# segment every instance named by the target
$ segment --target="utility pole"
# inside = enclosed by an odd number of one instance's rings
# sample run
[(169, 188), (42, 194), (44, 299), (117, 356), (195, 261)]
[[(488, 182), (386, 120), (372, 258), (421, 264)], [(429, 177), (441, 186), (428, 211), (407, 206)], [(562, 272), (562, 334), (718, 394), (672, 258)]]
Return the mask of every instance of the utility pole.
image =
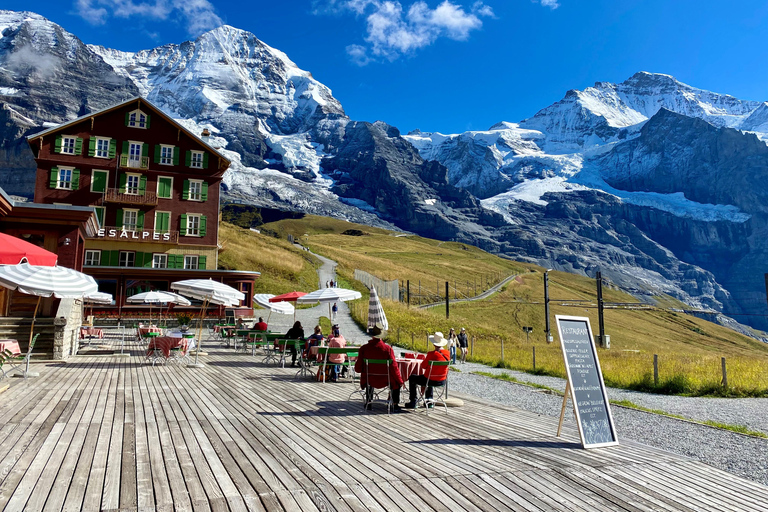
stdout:
[(446, 310), (446, 319), (450, 318), (449, 317), (449, 283), (447, 280), (445, 283), (445, 290)]
[(599, 343), (602, 348), (607, 348), (607, 343), (604, 326), (604, 303), (602, 293), (602, 279), (601, 272), (597, 270), (596, 275), (597, 294), (598, 310), (599, 338)]
[(547, 343), (553, 343), (553, 338), (550, 329), (550, 313), (549, 306), (550, 298), (549, 300), (548, 277), (548, 273), (553, 269), (547, 269), (544, 274), (544, 294), (545, 316), (545, 337)]

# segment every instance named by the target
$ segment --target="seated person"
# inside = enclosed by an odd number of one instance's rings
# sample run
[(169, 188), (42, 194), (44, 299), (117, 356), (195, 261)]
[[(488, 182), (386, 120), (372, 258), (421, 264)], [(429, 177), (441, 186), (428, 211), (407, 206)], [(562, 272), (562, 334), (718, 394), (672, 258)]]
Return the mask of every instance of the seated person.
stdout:
[(320, 325), (316, 325), (313, 334), (308, 337), (307, 340), (304, 351), (304, 356), (306, 360), (310, 356), (309, 351), (310, 347), (315, 346), (319, 346), (323, 344), (324, 338)]
[(382, 332), (378, 326), (374, 326), (369, 331), (372, 337), (366, 344), (360, 348), (358, 358), (355, 364), (355, 371), (360, 374), (360, 383), (361, 389), (366, 389), (365, 404), (367, 410), (371, 410), (371, 404), (373, 397), (373, 392), (374, 388), (382, 388), (387, 386), (387, 381), (385, 377), (381, 375), (377, 375), (371, 376), (370, 383), (365, 366), (365, 359), (377, 359), (381, 360), (390, 359), (392, 362), (389, 367), (389, 378), (391, 390), (391, 397), (394, 411), (399, 411), (400, 390), (403, 384), (403, 380), (396, 362), (394, 350), (380, 339), (379, 336)]
[(263, 321), (263, 317), (259, 317), (257, 322), (253, 325), (253, 330), (262, 331), (267, 331), (268, 329), (267, 323)]
[(244, 330), (247, 328), (246, 327), (242, 318), (241, 317), (237, 319), (236, 326), (235, 325), (236, 330)]
[[(302, 326), (300, 322), (296, 321), (291, 329), (285, 334), (285, 339), (292, 340), (304, 340), (304, 331)], [(291, 367), (296, 367), (297, 352), (295, 344), (289, 344), (288, 347), (291, 353), (292, 358)]]
[(450, 353), (444, 348), (448, 343), (441, 332), (434, 332), (436, 333), (428, 338), (436, 348), (429, 352), (421, 364), (424, 371), (424, 375), (412, 375), (409, 379), (409, 402), (405, 404), (406, 408), (412, 409), (416, 408), (416, 392), (418, 386), (426, 386), (425, 398), (430, 400), (433, 396), (433, 386), (442, 386), (448, 374), (448, 366), (433, 367), (428, 381), (426, 374), (430, 371), (429, 361), (450, 361)]
[[(328, 354), (328, 363), (332, 363), (330, 369), (331, 374), (330, 377), (331, 382), (336, 382), (338, 379), (338, 375), (340, 367), (338, 365), (345, 362), (346, 358), (346, 354)], [(329, 338), (329, 347), (334, 348), (342, 348), (346, 346), (346, 340), (340, 333), (338, 324), (335, 324), (332, 328), (331, 336)]]

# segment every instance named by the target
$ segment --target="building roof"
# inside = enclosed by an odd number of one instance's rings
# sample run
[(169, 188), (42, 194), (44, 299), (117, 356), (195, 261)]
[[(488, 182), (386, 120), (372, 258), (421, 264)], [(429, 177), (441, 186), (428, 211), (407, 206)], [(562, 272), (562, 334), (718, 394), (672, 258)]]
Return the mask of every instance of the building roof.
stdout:
[(137, 96), (101, 110), (84, 115), (72, 120), (47, 129), (37, 133), (27, 136), (28, 143), (40, 138), (91, 118), (121, 108), (134, 102), (142, 102), (150, 107), (149, 108), (189, 136), (195, 141), (205, 148), (209, 150), (228, 163), (227, 167), (231, 164), (230, 160), (222, 155), (219, 151), (211, 146), (179, 123), (153, 104), (148, 100), (140, 96)]

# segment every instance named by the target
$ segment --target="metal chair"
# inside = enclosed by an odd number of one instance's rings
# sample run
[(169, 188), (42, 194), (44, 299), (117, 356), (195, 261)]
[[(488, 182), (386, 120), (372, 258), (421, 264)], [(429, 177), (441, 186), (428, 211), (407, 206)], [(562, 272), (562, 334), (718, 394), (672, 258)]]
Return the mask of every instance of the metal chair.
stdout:
[[(29, 368), (30, 360), (34, 346), (39, 335), (39, 333), (34, 335), (30, 343), (26, 354), (14, 354), (9, 350), (7, 349), (0, 353), (0, 373), (1, 371), (0, 380), (12, 372), (20, 369), (22, 364), (25, 364), (24, 369), (22, 374), (25, 379), (29, 377)], [(8, 369), (5, 367), (11, 367)]]
[[(428, 415), (429, 409), (434, 407), (436, 403), (442, 404), (445, 408), (446, 415), (448, 411), (447, 405), (443, 399), (443, 396), (447, 388), (449, 370), (446, 374), (445, 378), (440, 384), (426, 385), (423, 389), (419, 388), (419, 398), (417, 403), (420, 402), (424, 404), (426, 414)], [(428, 382), (431, 381), (431, 377), (435, 372), (435, 367), (449, 367), (451, 361), (429, 361), (429, 366), (425, 376)], [(433, 393), (431, 398), (426, 398), (426, 389), (432, 388)]]
[[(368, 385), (365, 393), (364, 406), (366, 411), (375, 398), (378, 401), (380, 392), (375, 391), (378, 390), (386, 390), (390, 393), (387, 399), (387, 413), (390, 414), (393, 404), (391, 398), (392, 393), (390, 375), (390, 367), (394, 362), (390, 359), (365, 359), (364, 361)], [(386, 376), (387, 383), (386, 387), (374, 387), (370, 385), (371, 377), (383, 377)], [(367, 390), (370, 389), (370, 394)]]

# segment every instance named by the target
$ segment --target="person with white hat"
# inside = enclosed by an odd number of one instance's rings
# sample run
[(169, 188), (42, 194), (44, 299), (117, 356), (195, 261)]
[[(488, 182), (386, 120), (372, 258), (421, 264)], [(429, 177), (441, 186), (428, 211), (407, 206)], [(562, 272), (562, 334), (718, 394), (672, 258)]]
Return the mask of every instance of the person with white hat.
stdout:
[[(409, 401), (404, 406), (405, 408), (416, 409), (416, 392), (418, 386), (426, 386), (425, 399), (431, 399), (433, 395), (433, 387), (443, 385), (447, 377), (449, 366), (438, 366), (433, 368), (428, 380), (426, 375), (412, 375), (409, 379)], [(428, 337), (436, 349), (429, 351), (422, 363), (422, 368), (426, 371), (430, 368), (429, 361), (439, 361), (443, 362), (450, 361), (450, 354), (444, 347), (448, 344), (448, 340), (444, 337), (442, 332), (436, 332)]]

